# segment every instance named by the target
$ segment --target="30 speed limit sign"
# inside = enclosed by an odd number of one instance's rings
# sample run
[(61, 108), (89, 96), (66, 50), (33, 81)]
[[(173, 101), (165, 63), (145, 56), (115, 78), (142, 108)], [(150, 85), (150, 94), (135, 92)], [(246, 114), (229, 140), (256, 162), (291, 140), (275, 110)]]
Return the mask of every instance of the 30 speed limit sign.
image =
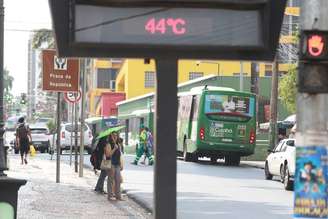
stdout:
[(64, 93), (64, 99), (68, 102), (72, 103), (76, 103), (80, 100), (81, 96), (81, 91), (77, 92), (68, 92)]

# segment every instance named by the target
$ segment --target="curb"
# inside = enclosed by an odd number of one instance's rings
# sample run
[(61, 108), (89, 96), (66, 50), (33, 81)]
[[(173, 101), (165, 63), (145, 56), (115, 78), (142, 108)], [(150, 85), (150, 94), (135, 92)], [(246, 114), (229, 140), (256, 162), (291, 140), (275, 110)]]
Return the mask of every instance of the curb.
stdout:
[(254, 168), (263, 169), (264, 169), (264, 166), (263, 166), (259, 164), (243, 163), (244, 165), (249, 166)]
[[(128, 192), (130, 191), (123, 188), (122, 191), (122, 193), (125, 193), (129, 198), (130, 199), (140, 206), (142, 208), (148, 212), (152, 214), (153, 213), (153, 209), (149, 206), (147, 202), (137, 197), (137, 195), (133, 195), (135, 194)], [(83, 163), (84, 168), (91, 170), (93, 170), (93, 168), (91, 166), (84, 163), (84, 165)]]
[(141, 207), (147, 211), (148, 212), (152, 214), (153, 213), (153, 209), (149, 206), (147, 202), (137, 197), (137, 195), (135, 195), (129, 192), (129, 190), (127, 190), (123, 189), (123, 192), (127, 194), (127, 196)]

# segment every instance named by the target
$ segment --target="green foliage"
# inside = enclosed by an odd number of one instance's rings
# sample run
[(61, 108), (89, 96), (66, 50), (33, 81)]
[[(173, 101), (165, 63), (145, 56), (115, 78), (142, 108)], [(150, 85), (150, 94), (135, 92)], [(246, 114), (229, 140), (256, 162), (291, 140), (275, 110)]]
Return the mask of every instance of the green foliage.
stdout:
[(47, 126), (48, 128), (50, 133), (53, 134), (56, 132), (56, 125), (54, 121), (55, 120), (49, 120), (48, 124), (47, 122)]
[(295, 113), (296, 111), (296, 96), (297, 92), (296, 81), (296, 68), (295, 66), (291, 68), (290, 68), (287, 74), (282, 77), (279, 82), (279, 98), (286, 107), (289, 112), (291, 113)]
[(4, 79), (3, 77), (4, 81), (4, 91), (5, 95), (9, 93), (10, 93), (11, 88), (12, 89), (14, 79), (10, 74), (9, 76), (9, 71), (5, 69), (4, 69), (3, 73), (4, 75), (3, 74)]
[(53, 48), (55, 47), (54, 40), (53, 32), (51, 30), (47, 29), (38, 29), (33, 36), (32, 43), (32, 47), (35, 49), (43, 48), (44, 49), (49, 48)]

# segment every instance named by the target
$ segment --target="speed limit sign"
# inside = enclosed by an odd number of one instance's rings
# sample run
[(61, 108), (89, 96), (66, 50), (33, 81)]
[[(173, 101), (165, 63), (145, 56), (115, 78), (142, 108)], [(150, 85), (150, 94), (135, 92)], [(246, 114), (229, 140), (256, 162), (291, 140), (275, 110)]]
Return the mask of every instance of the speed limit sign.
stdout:
[(76, 103), (80, 100), (81, 96), (81, 92), (79, 89), (79, 92), (68, 92), (64, 93), (64, 98), (67, 102), (72, 103)]

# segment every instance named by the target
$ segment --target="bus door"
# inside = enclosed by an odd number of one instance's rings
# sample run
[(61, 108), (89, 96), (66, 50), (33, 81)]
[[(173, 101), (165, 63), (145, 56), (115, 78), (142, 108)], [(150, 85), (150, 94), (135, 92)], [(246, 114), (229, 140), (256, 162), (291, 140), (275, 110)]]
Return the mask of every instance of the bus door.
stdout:
[(182, 149), (183, 142), (186, 136), (187, 140), (188, 139), (190, 138), (190, 122), (192, 103), (192, 99), (193, 99), (191, 95), (187, 95), (189, 96), (180, 96), (179, 99), (178, 118), (177, 125), (177, 130), (178, 144)]

